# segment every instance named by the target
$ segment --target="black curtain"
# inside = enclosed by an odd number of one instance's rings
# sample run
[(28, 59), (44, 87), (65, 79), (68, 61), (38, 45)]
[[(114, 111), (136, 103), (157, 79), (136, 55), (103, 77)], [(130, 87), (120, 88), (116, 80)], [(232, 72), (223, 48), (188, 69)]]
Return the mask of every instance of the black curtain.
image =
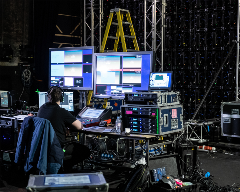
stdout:
[[(58, 14), (59, 6), (61, 2), (60, 0), (34, 0), (33, 2), (34, 34), (33, 33), (34, 51), (34, 63), (33, 84), (32, 89), (35, 90), (46, 91), (48, 90), (49, 72), (49, 48), (53, 47), (53, 42)], [(31, 101), (34, 105), (38, 103), (38, 94), (33, 91), (34, 95)]]

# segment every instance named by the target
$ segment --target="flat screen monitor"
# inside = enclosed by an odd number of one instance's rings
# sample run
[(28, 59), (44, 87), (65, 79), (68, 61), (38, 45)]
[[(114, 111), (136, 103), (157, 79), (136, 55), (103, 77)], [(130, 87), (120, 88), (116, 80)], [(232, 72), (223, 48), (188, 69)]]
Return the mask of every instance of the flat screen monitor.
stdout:
[(49, 87), (54, 86), (58, 86), (63, 89), (82, 90), (93, 90), (93, 62), (94, 46), (88, 46), (84, 47), (80, 47), (58, 48), (49, 48), (49, 58), (50, 74)]
[(86, 112), (85, 110), (81, 116), (81, 118), (99, 118), (102, 113), (103, 113), (105, 109), (92, 109), (90, 108), (86, 110)]
[(7, 91), (0, 90), (0, 108), (5, 109), (3, 108), (7, 109), (5, 108), (10, 108), (11, 104), (11, 98), (9, 92)]
[(153, 51), (146, 51), (142, 52), (125, 52), (103, 53), (97, 53), (93, 55), (95, 55), (94, 80), (94, 97), (99, 98), (103, 98), (124, 99), (125, 95), (124, 96), (125, 92), (147, 91), (149, 82), (149, 75), (152, 71), (153, 63)]
[(173, 72), (171, 71), (164, 71), (162, 72), (151, 72), (149, 78), (149, 91), (171, 91), (172, 87), (172, 78)]
[[(74, 111), (73, 93), (74, 92), (64, 92), (64, 95), (63, 102), (60, 103), (60, 107), (72, 112)], [(44, 103), (48, 102), (47, 92), (39, 92), (39, 109)]]

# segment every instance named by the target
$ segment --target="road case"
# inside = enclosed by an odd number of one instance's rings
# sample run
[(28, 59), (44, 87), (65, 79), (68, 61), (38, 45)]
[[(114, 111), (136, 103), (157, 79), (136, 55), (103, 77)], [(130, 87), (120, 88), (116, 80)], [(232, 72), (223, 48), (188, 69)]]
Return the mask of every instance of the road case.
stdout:
[(65, 174), (61, 174), (39, 175), (30, 175), (28, 183), (28, 186), (25, 188), (29, 191), (33, 191), (38, 192), (43, 191), (48, 192), (46, 191), (56, 192), (60, 191), (77, 192), (108, 192), (109, 186), (106, 182), (102, 172), (97, 172), (93, 173), (83, 173)]
[(151, 134), (158, 135), (162, 135), (181, 131), (183, 127), (183, 109), (182, 105), (163, 106), (151, 105), (136, 105), (128, 104), (126, 105), (122, 105), (121, 108), (123, 126), (123, 130), (125, 128), (130, 128), (130, 130), (134, 133)]
[(240, 102), (234, 101), (232, 102), (222, 102), (221, 107), (221, 134), (222, 136), (235, 137), (240, 137)]

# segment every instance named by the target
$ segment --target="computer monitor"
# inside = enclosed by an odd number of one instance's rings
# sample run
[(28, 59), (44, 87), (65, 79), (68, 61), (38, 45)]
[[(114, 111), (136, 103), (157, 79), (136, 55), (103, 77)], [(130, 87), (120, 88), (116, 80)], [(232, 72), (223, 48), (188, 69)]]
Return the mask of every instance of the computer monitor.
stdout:
[(88, 108), (86, 111), (85, 110), (81, 116), (81, 118), (99, 118), (102, 113), (103, 113), (105, 109), (94, 109)]
[(10, 93), (8, 91), (0, 90), (0, 108), (2, 109), (6, 109), (11, 107), (11, 100)]
[(49, 48), (49, 62), (50, 72), (49, 87), (54, 86), (58, 86), (63, 89), (82, 90), (93, 90), (93, 62), (94, 46), (88, 46), (84, 47), (79, 47), (57, 48)]
[(173, 72), (171, 71), (164, 71), (162, 72), (151, 72), (149, 78), (149, 91), (171, 91), (172, 89), (172, 78)]
[[(63, 102), (60, 103), (60, 107), (72, 112), (74, 111), (73, 92), (64, 92), (64, 95)], [(48, 102), (47, 92), (39, 92), (39, 109), (44, 103)]]
[(125, 95), (123, 94), (126, 92), (147, 91), (149, 82), (149, 75), (152, 71), (153, 63), (153, 51), (146, 51), (142, 52), (141, 51), (137, 52), (125, 52), (103, 53), (94, 53), (95, 60), (94, 75), (94, 98), (103, 98), (124, 99)]

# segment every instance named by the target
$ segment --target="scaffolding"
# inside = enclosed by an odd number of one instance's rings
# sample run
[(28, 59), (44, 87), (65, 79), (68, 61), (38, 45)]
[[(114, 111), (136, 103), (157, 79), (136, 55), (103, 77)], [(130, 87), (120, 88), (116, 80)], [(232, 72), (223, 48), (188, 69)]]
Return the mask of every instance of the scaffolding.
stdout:
[(144, 0), (144, 50), (147, 51), (153, 51), (156, 55), (156, 65), (157, 63), (160, 67), (161, 66), (159, 70), (163, 71), (164, 57), (164, 52), (165, 26), (166, 28), (165, 21), (165, 14), (166, 0)]

